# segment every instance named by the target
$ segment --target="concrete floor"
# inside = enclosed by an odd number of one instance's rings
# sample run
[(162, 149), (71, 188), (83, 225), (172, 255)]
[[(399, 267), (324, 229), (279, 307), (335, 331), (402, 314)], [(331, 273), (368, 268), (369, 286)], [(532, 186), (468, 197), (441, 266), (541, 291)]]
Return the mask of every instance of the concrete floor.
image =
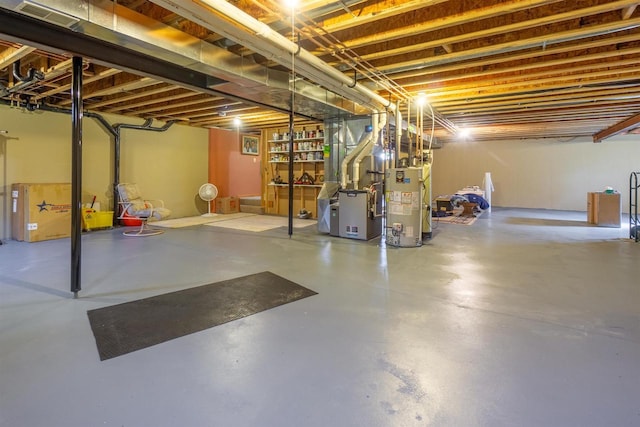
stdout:
[[(163, 235), (141, 239), (124, 237), (118, 229), (83, 234), (83, 289), (76, 301), (69, 294), (70, 239), (35, 243), (6, 242), (0, 249), (0, 426), (155, 426), (294, 426), (298, 427), (415, 426), (640, 426), (640, 245), (628, 239), (628, 226), (618, 229), (587, 227), (585, 213), (494, 208), (471, 226), (437, 223), (432, 241), (420, 248), (385, 248), (379, 239), (366, 242), (329, 237), (306, 229), (289, 238), (283, 229), (254, 233), (204, 226), (168, 230)], [(101, 363), (86, 314), (87, 310), (267, 270), (317, 291), (318, 295)]]

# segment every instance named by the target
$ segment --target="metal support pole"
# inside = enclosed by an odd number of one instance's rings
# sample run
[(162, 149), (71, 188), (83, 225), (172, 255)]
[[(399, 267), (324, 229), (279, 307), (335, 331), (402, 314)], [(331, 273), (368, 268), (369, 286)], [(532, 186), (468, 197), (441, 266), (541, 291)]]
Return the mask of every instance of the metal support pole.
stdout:
[(293, 101), (293, 90), (292, 93), (292, 109), (290, 113), (289, 122), (290, 135), (289, 140), (289, 159), (288, 163), (289, 167), (288, 179), (289, 183), (288, 192), (288, 235), (291, 237), (293, 233), (293, 208), (294, 182), (294, 173), (293, 169), (294, 165), (294, 151), (293, 147), (294, 141), (294, 124)]
[[(291, 239), (293, 232), (293, 207), (294, 185), (294, 173), (293, 169), (294, 165), (294, 116), (295, 94), (296, 83), (295, 58), (296, 53), (292, 51), (291, 60), (290, 87), (290, 105), (289, 128), (289, 159), (288, 164), (289, 166), (288, 175), (288, 235)], [(295, 41), (295, 14), (294, 7), (291, 8), (291, 27), (293, 40)]]
[(81, 209), (82, 173), (82, 118), (83, 114), (82, 87), (82, 58), (74, 56), (72, 62), (72, 89), (71, 93), (72, 101), (72, 168), (71, 223), (71, 291), (76, 299), (81, 288)]
[(117, 191), (117, 186), (120, 182), (120, 168), (121, 146), (121, 136), (119, 128), (118, 128), (115, 134), (114, 139), (114, 178), (112, 192), (113, 190), (113, 224), (115, 224), (116, 219), (119, 215), (119, 207)]

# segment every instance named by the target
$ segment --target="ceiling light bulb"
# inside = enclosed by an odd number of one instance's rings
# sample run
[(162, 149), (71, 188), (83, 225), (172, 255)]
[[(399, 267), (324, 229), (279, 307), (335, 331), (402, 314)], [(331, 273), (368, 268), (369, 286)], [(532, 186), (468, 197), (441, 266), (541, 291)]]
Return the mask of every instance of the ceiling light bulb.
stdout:
[(417, 102), (419, 106), (423, 106), (427, 104), (427, 97), (425, 93), (422, 92), (417, 95)]
[(235, 117), (233, 121), (233, 122), (236, 127), (240, 127), (241, 123), (241, 121), (239, 117)]

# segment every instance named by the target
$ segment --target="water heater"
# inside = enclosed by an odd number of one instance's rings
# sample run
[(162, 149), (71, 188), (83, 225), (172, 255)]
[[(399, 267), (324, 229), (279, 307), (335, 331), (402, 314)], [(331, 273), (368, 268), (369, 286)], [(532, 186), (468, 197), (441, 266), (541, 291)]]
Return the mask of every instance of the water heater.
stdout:
[(385, 173), (386, 183), (386, 215), (385, 240), (388, 245), (400, 247), (414, 247), (422, 245), (423, 207), (423, 189), (424, 185), (423, 168), (409, 167), (405, 168), (388, 168)]

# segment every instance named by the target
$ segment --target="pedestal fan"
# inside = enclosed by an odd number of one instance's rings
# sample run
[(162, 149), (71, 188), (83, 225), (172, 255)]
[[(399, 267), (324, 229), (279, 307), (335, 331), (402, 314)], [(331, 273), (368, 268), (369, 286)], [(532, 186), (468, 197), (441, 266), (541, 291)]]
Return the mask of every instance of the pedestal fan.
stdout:
[(208, 213), (203, 214), (202, 216), (213, 216), (216, 214), (211, 213), (211, 202), (218, 196), (218, 191), (217, 187), (213, 184), (209, 183), (204, 183), (199, 189), (198, 194), (201, 199), (207, 203), (208, 209)]

